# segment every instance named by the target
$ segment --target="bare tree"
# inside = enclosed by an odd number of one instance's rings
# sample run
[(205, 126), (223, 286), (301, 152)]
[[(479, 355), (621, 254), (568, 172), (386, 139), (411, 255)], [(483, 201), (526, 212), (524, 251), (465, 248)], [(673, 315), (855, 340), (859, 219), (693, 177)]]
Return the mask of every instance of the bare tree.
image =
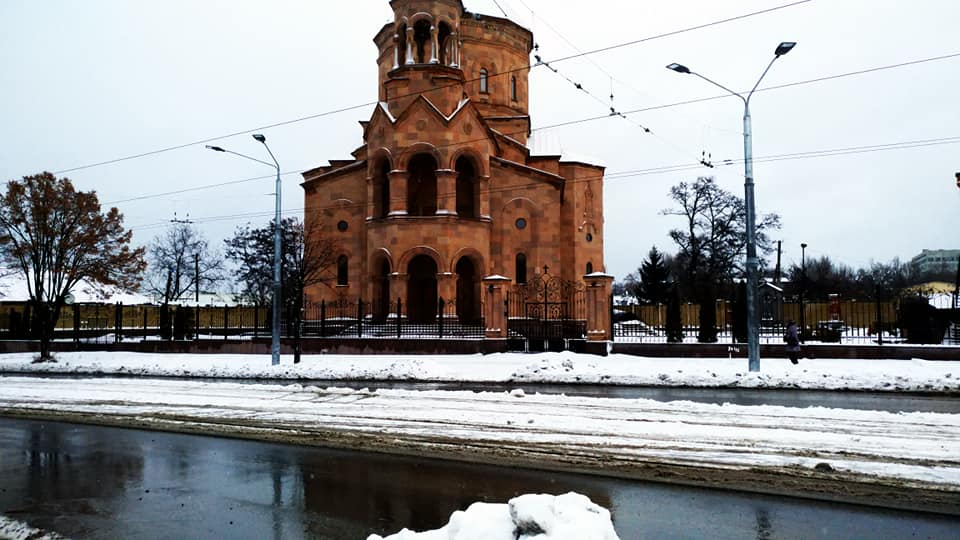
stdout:
[[(698, 339), (702, 342), (716, 342), (715, 315), (715, 302), (718, 284), (731, 282), (735, 277), (744, 273), (740, 263), (744, 258), (746, 250), (746, 212), (743, 200), (718, 186), (711, 177), (701, 177), (691, 184), (683, 182), (671, 188), (670, 196), (681, 208), (664, 210), (662, 214), (680, 216), (686, 219), (685, 228), (671, 230), (669, 234), (681, 249), (677, 256), (684, 268), (690, 295), (700, 303), (700, 332)], [(767, 214), (759, 217), (756, 229), (756, 240), (759, 251), (764, 254), (772, 252), (772, 243), (766, 233), (769, 229), (780, 229), (779, 215)]]
[(210, 249), (206, 240), (196, 227), (189, 223), (177, 222), (168, 230), (154, 238), (149, 246), (147, 279), (144, 285), (144, 291), (154, 298), (161, 299), (165, 303), (188, 299), (197, 288), (209, 290), (215, 287), (223, 278), (224, 262), (221, 256)]
[[(718, 186), (711, 177), (700, 177), (693, 183), (682, 182), (670, 189), (670, 196), (680, 207), (664, 210), (661, 214), (685, 217), (685, 228), (671, 230), (669, 234), (680, 249), (677, 257), (684, 267), (689, 286), (695, 287), (697, 283), (705, 279), (719, 284), (743, 274), (742, 262), (746, 252), (746, 212), (743, 200)], [(776, 214), (763, 214), (757, 220), (757, 247), (762, 254), (768, 254), (774, 249), (767, 232), (780, 228), (780, 217)]]
[(6, 192), (0, 200), (0, 263), (25, 278), (32, 307), (32, 327), (38, 331), (41, 339), (40, 360), (51, 360), (50, 345), (55, 325), (66, 298), (81, 281), (87, 282), (101, 297), (106, 297), (109, 287), (131, 291), (138, 286), (145, 265), (143, 248), (131, 249), (129, 245), (132, 233), (123, 229), (123, 217), (115, 207), (103, 214), (95, 192), (77, 192), (68, 178), (57, 179), (51, 172), (8, 181)]
[[(303, 291), (307, 288), (319, 284), (333, 285), (336, 280), (336, 266), (340, 245), (331, 237), (326, 235), (317, 227), (307, 235), (303, 223), (295, 218), (281, 219), (281, 231), (282, 297), (289, 306), (296, 306), (297, 312), (302, 306)], [(225, 241), (227, 258), (238, 265), (237, 280), (242, 289), (242, 296), (248, 301), (266, 304), (272, 302), (272, 289), (274, 266), (274, 228), (272, 220), (266, 227), (254, 228), (248, 224), (236, 230), (233, 237)], [(312, 241), (307, 242), (308, 235)]]

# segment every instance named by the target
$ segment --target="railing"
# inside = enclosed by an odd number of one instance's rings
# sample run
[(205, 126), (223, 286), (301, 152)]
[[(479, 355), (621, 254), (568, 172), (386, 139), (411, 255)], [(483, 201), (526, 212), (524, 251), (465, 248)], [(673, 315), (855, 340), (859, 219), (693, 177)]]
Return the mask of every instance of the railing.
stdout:
[[(801, 325), (801, 333), (806, 341), (859, 344), (876, 343), (893, 343), (903, 341), (899, 327), (897, 307), (894, 302), (846, 301), (829, 303), (803, 303), (802, 312), (800, 302), (786, 302), (762, 306), (761, 311), (760, 342), (765, 343), (782, 343), (788, 320), (793, 320)], [(667, 342), (666, 304), (646, 305), (616, 306), (614, 310), (613, 334), (616, 341), (651, 342)], [(740, 335), (736, 336), (732, 302), (720, 300), (716, 302), (715, 326), (717, 343), (745, 342), (745, 319)], [(700, 334), (699, 321), (699, 305), (684, 303), (681, 307), (681, 329), (684, 342), (697, 342)]]
[(344, 298), (330, 302), (322, 302), (305, 308), (302, 324), (302, 335), (306, 337), (336, 337), (374, 339), (433, 338), (457, 338), (480, 339), (484, 337), (484, 324), (479, 315), (482, 311), (482, 303), (472, 303), (465, 313), (462, 305), (459, 311), (456, 299), (446, 300), (439, 298), (435, 310), (420, 310), (411, 317), (408, 313), (407, 307), (401, 299), (391, 302), (376, 301), (372, 302)]
[[(64, 307), (55, 326), (54, 339), (79, 343), (116, 343), (133, 340), (217, 340), (266, 338), (271, 336), (271, 306), (201, 306), (94, 304), (72, 304)], [(458, 307), (456, 299), (438, 299), (437, 305), (428, 317), (410, 318), (402, 301), (385, 303), (343, 298), (329, 303), (325, 302), (305, 307), (300, 322), (300, 336), (307, 338), (313, 337), (392, 338), (483, 338), (482, 302), (472, 303), (468, 308)], [(0, 304), (0, 339), (37, 339), (38, 333), (30, 327), (30, 306), (23, 304)], [(285, 310), (281, 317), (280, 329), (283, 337), (296, 337), (295, 317)]]
[(569, 281), (547, 274), (537, 274), (525, 284), (518, 284), (508, 292), (506, 309), (508, 322), (508, 336), (516, 338), (541, 339), (583, 339), (586, 335), (586, 307), (584, 285), (582, 281)]

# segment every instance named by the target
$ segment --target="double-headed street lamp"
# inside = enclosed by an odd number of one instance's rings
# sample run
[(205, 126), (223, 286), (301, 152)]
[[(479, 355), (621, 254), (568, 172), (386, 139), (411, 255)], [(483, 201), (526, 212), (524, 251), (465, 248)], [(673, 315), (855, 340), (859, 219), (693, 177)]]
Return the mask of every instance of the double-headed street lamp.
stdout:
[(272, 314), (272, 332), (271, 355), (272, 365), (280, 365), (280, 312), (281, 290), (281, 183), (280, 166), (266, 142), (265, 136), (261, 134), (252, 134), (253, 138), (264, 145), (274, 162), (273, 164), (236, 152), (217, 146), (206, 145), (206, 149), (233, 154), (268, 166), (275, 167), (276, 171), (275, 202), (274, 238), (274, 268)]
[(756, 288), (758, 281), (758, 259), (756, 253), (756, 226), (752, 153), (751, 118), (749, 107), (750, 99), (764, 77), (777, 59), (786, 54), (795, 47), (796, 42), (781, 42), (776, 49), (774, 57), (754, 86), (746, 97), (680, 64), (675, 63), (669, 64), (667, 68), (682, 74), (692, 74), (740, 98), (744, 103), (744, 114), (743, 121), (745, 177), (745, 192), (747, 240), (746, 273), (747, 287), (747, 315), (749, 371), (756, 372), (760, 370), (759, 347), (759, 322), (756, 301)]

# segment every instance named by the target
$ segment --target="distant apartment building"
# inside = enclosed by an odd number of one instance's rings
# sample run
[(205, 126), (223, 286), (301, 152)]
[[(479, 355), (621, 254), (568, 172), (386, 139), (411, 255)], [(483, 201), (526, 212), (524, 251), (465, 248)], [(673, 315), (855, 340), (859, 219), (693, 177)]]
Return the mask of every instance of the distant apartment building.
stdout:
[(911, 259), (911, 264), (915, 271), (922, 273), (935, 272), (933, 273), (955, 271), (960, 260), (960, 249), (946, 250), (930, 250), (924, 249), (921, 253)]

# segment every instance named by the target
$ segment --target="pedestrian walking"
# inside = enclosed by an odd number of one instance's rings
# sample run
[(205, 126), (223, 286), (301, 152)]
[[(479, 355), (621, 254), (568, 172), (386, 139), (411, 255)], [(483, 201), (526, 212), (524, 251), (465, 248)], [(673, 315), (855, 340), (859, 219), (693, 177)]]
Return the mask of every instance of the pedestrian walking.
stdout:
[(787, 326), (786, 332), (784, 336), (784, 340), (786, 343), (786, 350), (790, 359), (792, 364), (797, 365), (801, 350), (798, 327), (795, 321), (789, 319)]

